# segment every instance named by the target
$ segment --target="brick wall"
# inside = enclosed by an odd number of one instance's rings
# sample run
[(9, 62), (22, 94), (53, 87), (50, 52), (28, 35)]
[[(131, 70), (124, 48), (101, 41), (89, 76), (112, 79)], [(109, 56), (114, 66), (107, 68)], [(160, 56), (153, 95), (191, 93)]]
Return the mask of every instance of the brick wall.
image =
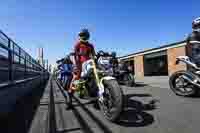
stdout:
[(135, 75), (137, 78), (143, 78), (144, 76), (144, 72), (143, 59), (143, 55), (138, 56), (134, 57), (134, 61)]
[(168, 69), (169, 75), (170, 75), (175, 72), (179, 70), (184, 70), (186, 69), (186, 65), (182, 63), (181, 63), (177, 65), (175, 64), (176, 60), (176, 57), (180, 56), (184, 56), (186, 54), (185, 50), (185, 46), (180, 46), (182, 47), (172, 48), (167, 50), (168, 60)]

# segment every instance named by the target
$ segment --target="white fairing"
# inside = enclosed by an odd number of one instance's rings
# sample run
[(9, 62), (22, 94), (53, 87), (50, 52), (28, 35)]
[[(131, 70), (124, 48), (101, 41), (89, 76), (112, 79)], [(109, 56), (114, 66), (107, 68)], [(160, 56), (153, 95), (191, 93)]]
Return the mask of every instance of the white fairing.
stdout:
[(87, 61), (82, 64), (82, 68), (81, 77), (83, 77), (87, 75), (89, 71), (91, 71), (93, 68), (93, 63), (92, 59), (91, 59)]
[(104, 90), (103, 80), (104, 81), (105, 80), (109, 81), (107, 80), (114, 80), (115, 78), (110, 76), (106, 76), (106, 77), (101, 78), (100, 83), (100, 89), (99, 87), (100, 91), (99, 93), (101, 94), (99, 95), (103, 94)]
[(58, 70), (57, 73), (58, 73), (58, 77), (56, 78), (61, 79), (61, 70)]
[(98, 61), (98, 64), (105, 65), (109, 65), (110, 64), (109, 59), (103, 59), (103, 57), (100, 57)]
[(110, 62), (110, 57), (100, 57), (98, 60), (98, 64), (100, 68), (103, 68), (103, 71), (112, 75), (113, 72), (112, 65)]

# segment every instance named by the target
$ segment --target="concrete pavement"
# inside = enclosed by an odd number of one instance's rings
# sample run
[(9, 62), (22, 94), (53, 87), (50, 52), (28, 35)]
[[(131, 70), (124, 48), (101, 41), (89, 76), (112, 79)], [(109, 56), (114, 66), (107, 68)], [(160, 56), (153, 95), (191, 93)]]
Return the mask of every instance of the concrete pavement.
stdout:
[[(112, 132), (113, 133), (181, 133), (198, 133), (200, 120), (199, 113), (200, 109), (199, 105), (200, 101), (200, 98), (185, 98), (177, 96), (168, 88), (154, 87), (143, 84), (139, 84), (135, 87), (128, 87), (122, 86), (123, 91), (125, 96), (125, 106), (124, 111), (121, 115), (120, 121), (117, 123), (112, 123), (106, 120), (102, 115), (99, 110), (95, 109), (91, 101), (87, 100), (74, 99), (73, 101), (74, 109), (70, 110), (66, 110), (65, 98), (61, 92), (59, 88), (54, 81), (53, 83), (54, 93), (56, 124), (57, 132), (62, 133), (83, 133), (99, 133), (103, 132), (108, 133)], [(49, 120), (44, 116), (48, 116), (40, 110), (46, 111), (47, 108), (41, 106), (38, 110), (40, 113), (35, 114), (35, 121), (32, 126), (34, 127), (34, 123), (37, 123), (31, 132), (34, 133), (39, 132), (37, 129), (42, 126), (38, 122), (44, 120), (43, 126), (45, 124), (45, 120)], [(44, 95), (42, 102), (45, 98)]]
[(151, 86), (156, 87), (165, 88), (169, 88), (169, 77), (167, 76), (148, 76), (146, 77), (140, 78), (136, 78), (136, 82), (142, 82)]

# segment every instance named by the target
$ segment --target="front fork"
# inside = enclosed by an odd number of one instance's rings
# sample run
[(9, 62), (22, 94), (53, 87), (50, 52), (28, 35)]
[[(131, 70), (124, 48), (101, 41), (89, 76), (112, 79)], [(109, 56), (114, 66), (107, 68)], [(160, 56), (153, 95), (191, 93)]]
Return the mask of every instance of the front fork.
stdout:
[(93, 69), (96, 80), (96, 84), (97, 84), (99, 90), (98, 91), (98, 97), (100, 102), (102, 103), (103, 101), (103, 97), (104, 89), (103, 80), (102, 82), (103, 79), (100, 80), (97, 72), (96, 65), (93, 59), (92, 61), (93, 65)]
[(103, 102), (104, 98), (104, 90), (105, 92), (103, 81), (115, 80), (115, 78), (110, 76), (108, 76), (101, 78), (101, 79), (99, 83), (99, 101), (102, 102)]
[(103, 95), (104, 93), (104, 87), (102, 79), (101, 78), (101, 82), (100, 80), (98, 87), (99, 89), (98, 93), (99, 101), (102, 103), (104, 99)]
[(106, 80), (112, 80), (116, 78), (109, 76), (102, 77), (100, 80), (97, 72), (95, 61), (94, 63), (94, 60), (92, 60), (93, 65), (93, 69), (96, 80), (96, 82), (98, 86), (99, 91), (98, 92), (98, 97), (100, 102), (103, 103), (104, 99), (104, 95), (103, 97), (104, 91), (104, 86), (103, 81)]

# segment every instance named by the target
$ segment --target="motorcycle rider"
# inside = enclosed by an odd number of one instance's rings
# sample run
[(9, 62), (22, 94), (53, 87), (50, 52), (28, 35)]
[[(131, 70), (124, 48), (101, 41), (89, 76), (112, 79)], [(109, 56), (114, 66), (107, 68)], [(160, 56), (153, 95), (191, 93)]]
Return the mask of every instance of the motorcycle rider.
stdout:
[[(68, 93), (69, 91), (69, 95), (71, 98), (75, 89), (74, 85), (73, 87), (73, 82), (76, 80), (80, 79), (82, 70), (82, 64), (86, 61), (90, 59), (91, 59), (92, 55), (94, 58), (95, 54), (95, 51), (93, 46), (89, 41), (90, 37), (90, 33), (89, 33), (88, 29), (82, 29), (79, 33), (78, 35), (79, 39), (79, 40), (75, 45), (74, 49), (75, 55), (75, 66), (76, 66), (73, 73), (73, 77)], [(69, 103), (69, 107), (71, 107), (71, 100)]]
[(112, 52), (111, 54), (112, 58), (111, 61), (114, 66), (118, 66), (119, 63), (117, 57), (116, 56), (116, 52)]
[(64, 77), (63, 82), (63, 84), (65, 88), (63, 89), (68, 90), (69, 86), (70, 88), (70, 83), (72, 79), (72, 73), (73, 65), (69, 55), (67, 55), (64, 59), (63, 64), (62, 65), (63, 69), (62, 73)]
[(200, 17), (199, 17), (195, 19), (194, 19), (192, 23), (192, 30), (193, 30), (191, 34), (189, 35), (187, 39), (186, 52), (189, 57), (193, 60), (196, 65), (197, 63), (197, 66), (200, 66)]
[(111, 57), (111, 63), (113, 66), (114, 73), (116, 71), (117, 71), (119, 64), (118, 60), (116, 56), (116, 52), (112, 52), (111, 55), (112, 59)]
[(61, 85), (64, 78), (62, 72), (63, 70), (62, 63), (64, 59), (61, 59), (56, 61), (57, 65), (57, 69), (58, 77), (57, 76), (59, 83), (60, 81)]
[(79, 76), (80, 78), (80, 74), (82, 69), (82, 64), (86, 61), (92, 58), (91, 57), (91, 56), (95, 56), (95, 51), (93, 46), (90, 42), (89, 44), (90, 34), (88, 30), (89, 29), (82, 29), (79, 33), (79, 40), (77, 44), (76, 44), (74, 49), (75, 51), (75, 61), (76, 65), (79, 69), (80, 71)]

